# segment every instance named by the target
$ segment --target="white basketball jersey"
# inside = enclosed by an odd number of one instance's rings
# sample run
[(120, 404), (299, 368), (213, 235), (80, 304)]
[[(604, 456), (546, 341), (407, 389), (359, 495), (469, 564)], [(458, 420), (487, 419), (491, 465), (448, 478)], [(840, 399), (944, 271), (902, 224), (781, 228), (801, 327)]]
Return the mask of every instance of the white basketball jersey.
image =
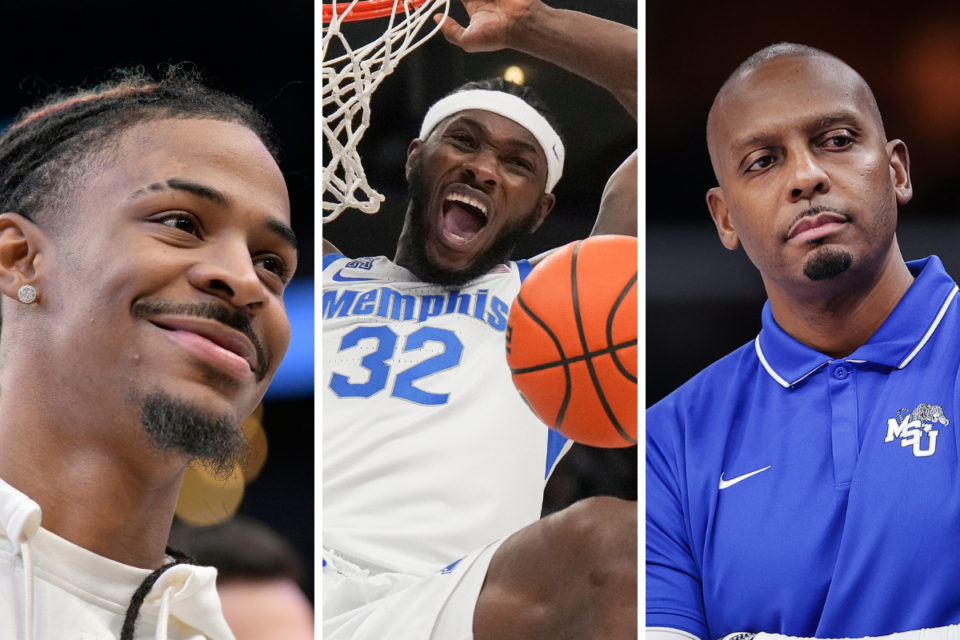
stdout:
[(505, 332), (509, 308), (530, 265), (525, 261), (501, 267), (455, 291), (420, 282), (413, 274), (383, 257), (352, 260), (336, 255), (323, 258), (323, 546), (402, 573), (426, 575), (539, 519), (546, 476), (571, 443), (538, 420), (513, 386), (505, 356)]

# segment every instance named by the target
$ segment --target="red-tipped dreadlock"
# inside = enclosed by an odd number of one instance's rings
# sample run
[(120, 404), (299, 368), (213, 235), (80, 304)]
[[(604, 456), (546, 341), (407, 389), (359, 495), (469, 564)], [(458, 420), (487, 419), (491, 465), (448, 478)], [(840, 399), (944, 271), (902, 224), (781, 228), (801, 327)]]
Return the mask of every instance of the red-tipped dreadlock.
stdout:
[(56, 227), (62, 205), (82, 180), (89, 160), (105, 149), (121, 132), (143, 122), (166, 119), (210, 119), (239, 124), (248, 128), (258, 135), (276, 160), (278, 153), (277, 145), (266, 121), (251, 105), (234, 96), (208, 88), (201, 83), (198, 74), (178, 66), (170, 66), (157, 81), (140, 69), (115, 71), (115, 79), (90, 89), (55, 93), (35, 107), (25, 110), (0, 138), (0, 212), (16, 212), (42, 226)]
[(237, 123), (247, 127), (259, 136), (273, 156), (277, 157), (277, 147), (266, 121), (248, 104), (236, 97), (213, 90), (201, 84), (196, 73), (172, 65), (160, 80), (155, 80), (140, 70), (115, 72), (116, 79), (89, 89), (52, 95), (41, 104), (22, 113), (0, 139), (0, 212), (14, 211), (40, 224), (55, 220), (57, 207), (76, 187), (85, 167), (83, 162), (104, 149), (121, 132), (140, 123), (153, 120), (198, 118)]

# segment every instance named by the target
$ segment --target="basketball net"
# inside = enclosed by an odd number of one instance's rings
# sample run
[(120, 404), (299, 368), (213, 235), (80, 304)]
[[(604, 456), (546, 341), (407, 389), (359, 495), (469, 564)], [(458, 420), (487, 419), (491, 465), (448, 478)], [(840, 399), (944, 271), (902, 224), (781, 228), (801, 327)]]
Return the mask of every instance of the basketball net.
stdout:
[[(432, 15), (442, 7), (444, 20), (449, 12), (449, 0), (351, 0), (343, 1), (331, 0), (322, 6), (322, 20), (329, 25), (323, 28), (321, 65), (322, 135), (330, 154), (322, 174), (322, 195), (323, 223), (332, 221), (348, 208), (354, 208), (368, 214), (376, 213), (385, 198), (370, 186), (356, 148), (370, 124), (370, 102), (372, 95), (384, 78), (393, 72), (399, 61), (439, 31), (439, 24), (423, 37), (417, 37)], [(384, 34), (376, 40), (353, 50), (341, 30), (342, 23), (352, 20), (363, 20), (387, 16), (389, 20)], [(329, 45), (335, 38), (342, 44), (346, 53), (332, 59), (327, 58)], [(334, 201), (326, 200), (328, 192)]]

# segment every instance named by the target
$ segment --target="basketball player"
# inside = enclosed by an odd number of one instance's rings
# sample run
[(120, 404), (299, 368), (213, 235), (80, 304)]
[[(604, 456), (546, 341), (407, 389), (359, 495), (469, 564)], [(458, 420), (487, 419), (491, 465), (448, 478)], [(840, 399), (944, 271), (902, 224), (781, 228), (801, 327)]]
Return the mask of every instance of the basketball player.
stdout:
[[(325, 241), (324, 272), (324, 636), (326, 640), (407, 638), (442, 639), (636, 638), (636, 504), (608, 498), (588, 499), (538, 522), (545, 478), (569, 444), (537, 420), (512, 386), (505, 358), (506, 315), (523, 278), (539, 260), (507, 261), (517, 239), (539, 227), (554, 205), (552, 190), (562, 171), (563, 147), (552, 119), (530, 90), (498, 81), (473, 82), (436, 103), (425, 116), (420, 136), (409, 145), (407, 168), (411, 199), (394, 262), (384, 257), (350, 260)], [(532, 0), (466, 1), (471, 24), (465, 29), (448, 19), (442, 30), (449, 41), (471, 52), (511, 47), (555, 63), (606, 88), (636, 117), (637, 31), (576, 12), (558, 11)], [(609, 181), (594, 233), (636, 233), (636, 153)]]
[(19, 117), (0, 140), (0, 284), (3, 320), (0, 346), (0, 636), (13, 639), (124, 638), (233, 639), (219, 606), (213, 569), (176, 564), (164, 552), (186, 463), (198, 458), (216, 470), (230, 470), (245, 446), (239, 424), (258, 404), (287, 349), (290, 331), (281, 295), (297, 264), (288, 197), (266, 123), (245, 102), (208, 89), (190, 76), (173, 71), (160, 82), (136, 76), (89, 91), (56, 96)]
[(805, 46), (783, 43), (755, 53), (732, 74), (716, 97), (708, 118), (708, 146), (719, 186), (708, 191), (707, 202), (722, 243), (730, 250), (742, 246), (761, 274), (769, 298), (758, 338), (708, 368), (647, 412), (647, 636), (712, 640), (734, 632), (763, 632), (805, 637), (854, 638), (938, 627), (924, 636), (955, 637), (960, 619), (960, 556), (954, 550), (960, 525), (957, 422), (960, 315), (957, 287), (936, 256), (905, 264), (896, 237), (897, 209), (912, 197), (907, 146), (887, 137), (874, 96), (861, 76), (834, 56)]

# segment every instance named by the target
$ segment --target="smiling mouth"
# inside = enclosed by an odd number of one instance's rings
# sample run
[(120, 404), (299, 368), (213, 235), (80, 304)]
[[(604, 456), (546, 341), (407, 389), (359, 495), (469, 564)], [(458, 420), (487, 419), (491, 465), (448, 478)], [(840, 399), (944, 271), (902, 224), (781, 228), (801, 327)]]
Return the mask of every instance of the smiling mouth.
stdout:
[(251, 378), (256, 374), (257, 380), (262, 379), (257, 351), (249, 339), (241, 333), (216, 321), (186, 316), (160, 316), (149, 319), (153, 325), (167, 332), (172, 340), (196, 357), (239, 379)]
[(485, 227), (488, 222), (488, 206), (480, 198), (455, 190), (447, 194), (441, 206), (440, 229), (448, 244), (459, 247), (469, 244)]

